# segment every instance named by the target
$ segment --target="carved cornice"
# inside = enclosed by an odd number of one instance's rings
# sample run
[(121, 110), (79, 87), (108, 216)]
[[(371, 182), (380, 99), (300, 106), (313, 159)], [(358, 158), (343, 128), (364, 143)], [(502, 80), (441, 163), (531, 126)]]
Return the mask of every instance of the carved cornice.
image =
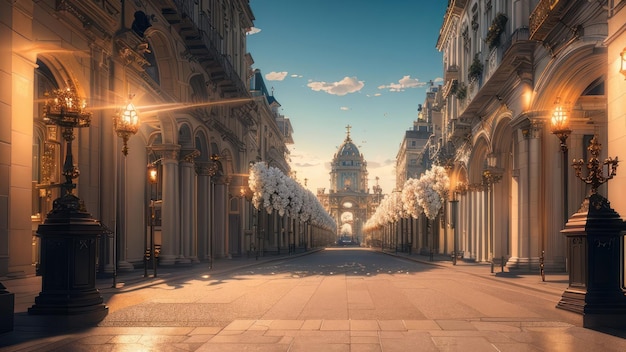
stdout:
[(108, 39), (112, 38), (118, 25), (118, 16), (121, 12), (121, 4), (119, 1), (107, 0), (93, 1), (71, 0), (57, 0), (55, 8), (57, 12), (64, 12), (70, 15), (77, 20), (81, 22), (84, 31), (103, 39)]
[(180, 146), (171, 144), (168, 145), (164, 144), (159, 144), (155, 145), (147, 146), (148, 152), (152, 152), (156, 154), (159, 158), (163, 158), (165, 160), (179, 160), (180, 150)]

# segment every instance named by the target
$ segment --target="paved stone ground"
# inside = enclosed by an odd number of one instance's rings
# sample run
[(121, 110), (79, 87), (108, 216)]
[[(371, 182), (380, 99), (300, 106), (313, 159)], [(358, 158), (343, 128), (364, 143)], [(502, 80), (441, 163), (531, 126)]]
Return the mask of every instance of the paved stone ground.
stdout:
[[(97, 326), (80, 329), (68, 329), (52, 320), (26, 314), (41, 288), (40, 278), (32, 277), (14, 279), (0, 278), (0, 282), (16, 295), (15, 328), (13, 332), (0, 335), (0, 351), (290, 351), (321, 351), (325, 352), (344, 351), (552, 351), (626, 351), (626, 332), (613, 331), (606, 333), (582, 328), (582, 317), (559, 310), (556, 319), (535, 318), (522, 315), (496, 318), (465, 318), (452, 311), (448, 318), (434, 319), (423, 317), (414, 320), (396, 319), (241, 319), (213, 322), (214, 326), (201, 326), (196, 322), (178, 322), (166, 327), (143, 324), (138, 325), (140, 310), (129, 309), (146, 301), (147, 287), (154, 287), (205, 271), (207, 267), (197, 266), (187, 270), (175, 269), (162, 269), (157, 278), (145, 278), (138, 271), (120, 276), (118, 287), (113, 288), (111, 280), (99, 280), (97, 285), (109, 308), (109, 318)], [(539, 296), (548, 296), (557, 301), (567, 286), (567, 274), (547, 274), (545, 283), (537, 273), (529, 273), (491, 272), (490, 265), (460, 262), (453, 270), (461, 271), (480, 280), (489, 279), (523, 289), (534, 289)], [(215, 274), (253, 267), (286, 257), (270, 256), (258, 260), (243, 258), (216, 261), (211, 273)], [(193, 314), (194, 305), (190, 304), (185, 312), (167, 312), (163, 314), (183, 314), (188, 317)], [(451, 262), (439, 260), (432, 265), (451, 267)], [(271, 312), (277, 317), (288, 317), (290, 312)], [(408, 259), (424, 261), (429, 258), (415, 255)], [(184, 301), (185, 297), (175, 296), (171, 300)], [(123, 292), (124, 299), (116, 299), (116, 295)], [(136, 315), (120, 318), (121, 313)], [(220, 300), (215, 295), (211, 300)], [(365, 305), (369, 302), (355, 302)]]

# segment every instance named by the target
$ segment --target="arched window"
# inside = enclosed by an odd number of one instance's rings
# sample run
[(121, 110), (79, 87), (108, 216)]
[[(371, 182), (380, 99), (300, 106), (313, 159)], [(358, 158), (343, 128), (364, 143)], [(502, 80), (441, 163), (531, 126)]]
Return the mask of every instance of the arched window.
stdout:
[(148, 61), (149, 65), (149, 66), (145, 67), (145, 72), (158, 84), (160, 84), (160, 78), (158, 66), (156, 58), (154, 52), (154, 51), (151, 47), (151, 50), (145, 52), (144, 54), (144, 58)]

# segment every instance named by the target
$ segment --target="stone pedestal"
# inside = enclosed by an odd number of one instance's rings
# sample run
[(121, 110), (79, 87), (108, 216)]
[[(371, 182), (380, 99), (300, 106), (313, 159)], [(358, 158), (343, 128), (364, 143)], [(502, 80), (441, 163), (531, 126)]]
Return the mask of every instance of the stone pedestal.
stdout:
[(98, 236), (107, 232), (104, 228), (84, 210), (79, 199), (71, 194), (67, 194), (54, 202), (53, 210), (49, 213), (44, 223), (39, 226), (37, 234), (41, 239), (41, 262), (42, 290), (35, 300), (35, 304), (28, 309), (28, 313), (34, 315), (53, 315), (58, 322), (63, 324), (63, 317), (67, 318), (65, 323), (83, 324), (98, 323), (108, 314), (108, 308), (103, 303), (103, 298), (95, 287), (96, 271), (96, 244)]
[(587, 328), (626, 328), (626, 296), (622, 288), (621, 271), (622, 265), (621, 248), (623, 247), (624, 223), (620, 216), (611, 208), (607, 199), (597, 194), (593, 194), (584, 201), (580, 210), (570, 218), (562, 232), (567, 238), (568, 253), (570, 266), (569, 271), (569, 285), (556, 307), (583, 314), (583, 326)]
[(13, 331), (14, 325), (14, 294), (7, 291), (5, 286), (0, 283), (0, 334), (8, 332)]

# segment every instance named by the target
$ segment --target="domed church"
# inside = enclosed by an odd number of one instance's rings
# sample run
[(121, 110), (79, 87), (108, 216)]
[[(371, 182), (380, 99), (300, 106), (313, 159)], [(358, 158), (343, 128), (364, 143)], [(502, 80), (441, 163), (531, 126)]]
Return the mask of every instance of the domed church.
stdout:
[(360, 244), (363, 240), (362, 227), (377, 206), (381, 198), (379, 185), (374, 186), (375, 194), (371, 194), (368, 185), (368, 179), (367, 162), (351, 138), (350, 133), (351, 126), (349, 124), (346, 128), (346, 137), (333, 158), (331, 164), (329, 193), (326, 195), (324, 188), (318, 189), (318, 198), (338, 224), (338, 242), (345, 244)]

